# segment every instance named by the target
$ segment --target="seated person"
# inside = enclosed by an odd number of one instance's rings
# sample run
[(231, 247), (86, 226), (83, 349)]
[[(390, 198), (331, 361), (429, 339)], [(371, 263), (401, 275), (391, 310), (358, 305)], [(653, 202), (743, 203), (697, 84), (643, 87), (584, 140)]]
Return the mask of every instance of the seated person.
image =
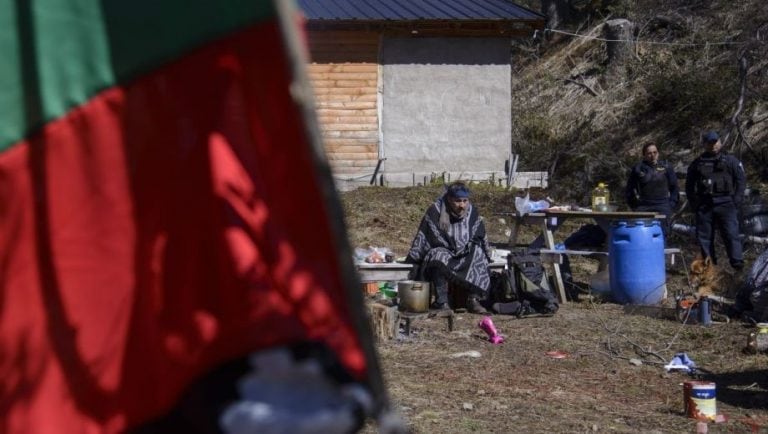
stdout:
[(484, 225), (477, 209), (469, 201), (470, 191), (463, 182), (454, 182), (448, 186), (444, 195), (428, 208), (421, 222), (405, 262), (419, 265), (412, 272), (411, 279), (430, 281), (435, 289), (435, 300), (431, 307), (435, 309), (450, 309), (448, 301), (448, 286), (450, 281), (453, 287), (465, 289), (468, 294), (467, 309), (473, 313), (488, 313), (480, 302), (486, 298), (490, 284), (490, 276), (488, 266), (491, 260), (491, 255)]

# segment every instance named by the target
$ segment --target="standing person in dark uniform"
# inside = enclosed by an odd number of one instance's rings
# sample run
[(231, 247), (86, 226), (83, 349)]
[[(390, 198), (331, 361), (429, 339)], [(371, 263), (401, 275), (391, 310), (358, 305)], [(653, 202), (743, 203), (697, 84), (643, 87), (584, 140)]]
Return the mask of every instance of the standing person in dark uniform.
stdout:
[(692, 162), (687, 171), (686, 190), (689, 202), (696, 215), (696, 235), (703, 257), (709, 257), (716, 264), (714, 240), (716, 230), (720, 232), (732, 267), (736, 270), (741, 270), (744, 264), (737, 212), (744, 195), (746, 180), (744, 169), (740, 161), (733, 156), (721, 151), (722, 145), (716, 132), (710, 131), (703, 136), (704, 153)]
[(631, 209), (635, 211), (652, 211), (666, 215), (666, 221), (662, 226), (666, 235), (675, 208), (679, 199), (679, 190), (676, 175), (671, 165), (665, 161), (659, 161), (659, 153), (656, 145), (651, 142), (644, 145), (642, 149), (643, 160), (631, 169), (628, 179), (625, 194), (626, 200)]

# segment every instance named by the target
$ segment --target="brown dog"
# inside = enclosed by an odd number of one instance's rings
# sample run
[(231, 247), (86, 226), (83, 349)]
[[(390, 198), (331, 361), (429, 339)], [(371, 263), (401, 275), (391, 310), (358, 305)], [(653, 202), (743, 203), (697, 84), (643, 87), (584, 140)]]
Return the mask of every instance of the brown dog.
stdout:
[(716, 265), (712, 263), (711, 258), (708, 257), (704, 258), (699, 257), (692, 261), (690, 268), (691, 275), (690, 277), (692, 287), (697, 291), (697, 297), (714, 295), (721, 287), (722, 274)]

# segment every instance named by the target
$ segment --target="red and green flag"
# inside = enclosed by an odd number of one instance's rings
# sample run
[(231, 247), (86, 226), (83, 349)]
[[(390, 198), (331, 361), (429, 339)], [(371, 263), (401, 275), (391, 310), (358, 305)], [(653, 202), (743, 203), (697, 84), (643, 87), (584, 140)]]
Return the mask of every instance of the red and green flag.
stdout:
[(286, 4), (263, 0), (132, 0), (1, 0), (0, 9), (0, 167), (0, 433), (118, 433), (144, 425), (168, 414), (191, 384), (221, 365), (266, 348), (312, 341), (331, 350), (345, 373), (371, 390), (379, 407), (385, 405), (378, 372), (353, 275), (337, 199), (302, 98), (300, 54), (287, 48), (295, 34), (293, 17), (285, 17)]

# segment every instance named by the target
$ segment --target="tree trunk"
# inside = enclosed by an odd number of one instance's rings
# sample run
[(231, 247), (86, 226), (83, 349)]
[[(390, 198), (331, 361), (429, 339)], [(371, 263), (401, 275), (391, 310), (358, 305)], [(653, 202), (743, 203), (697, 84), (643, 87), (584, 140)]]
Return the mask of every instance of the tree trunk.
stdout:
[(547, 17), (546, 28), (553, 29), (558, 28), (561, 24), (569, 21), (571, 17), (570, 8), (568, 0), (542, 0), (541, 5), (541, 13)]
[(606, 44), (608, 72), (612, 74), (620, 73), (631, 54), (634, 46), (634, 42), (633, 35), (634, 25), (631, 21), (624, 19), (614, 19), (605, 23), (604, 28), (604, 36), (608, 41)]

